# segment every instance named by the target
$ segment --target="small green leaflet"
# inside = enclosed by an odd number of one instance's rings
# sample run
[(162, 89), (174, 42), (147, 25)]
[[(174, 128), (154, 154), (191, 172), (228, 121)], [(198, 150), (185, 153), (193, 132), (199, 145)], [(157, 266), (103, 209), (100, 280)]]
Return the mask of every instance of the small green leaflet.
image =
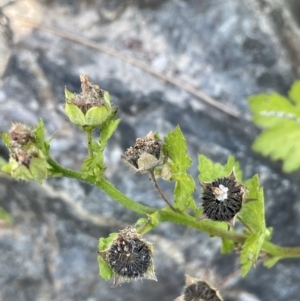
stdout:
[(257, 199), (255, 200), (244, 204), (241, 212), (239, 215), (244, 223), (253, 231), (247, 238), (245, 242), (242, 247), (241, 257), (242, 271), (243, 278), (249, 271), (252, 265), (256, 263), (258, 257), (263, 243), (266, 235), (265, 213), (264, 208), (264, 200), (263, 189), (259, 185), (259, 180), (258, 175), (254, 175), (252, 179), (246, 181), (245, 186), (249, 189), (249, 193), (245, 196), (250, 199)]
[(267, 266), (265, 267), (270, 268), (274, 266), (278, 261), (282, 259), (282, 257), (272, 257), (264, 261), (264, 266)]
[(235, 171), (238, 181), (242, 181), (242, 171), (240, 170), (240, 166), (239, 162), (237, 162), (233, 156), (229, 156), (226, 165), (220, 165), (222, 164), (212, 162), (212, 161), (200, 153), (198, 157), (199, 162), (198, 166), (199, 176), (199, 181), (202, 182), (211, 182), (219, 178), (221, 178), (229, 175), (234, 167)]
[(294, 82), (294, 83), (289, 91), (289, 97), (295, 105), (300, 105), (300, 81), (298, 81)]
[(283, 160), (283, 170), (287, 172), (291, 172), (300, 168), (300, 81), (296, 81), (289, 92), (289, 99), (277, 93), (269, 94), (261, 94), (250, 97), (248, 100), (250, 108), (253, 114), (253, 122), (259, 126), (263, 127), (266, 130), (256, 138), (253, 145), (253, 149), (265, 156), (269, 156), (274, 160)]
[(110, 268), (108, 263), (99, 255), (98, 257), (99, 275), (100, 276), (106, 281), (110, 280), (113, 276), (114, 273), (113, 272), (111, 268)]
[(103, 237), (99, 239), (99, 243), (98, 248), (99, 251), (103, 251), (109, 248), (113, 241), (118, 235), (118, 233), (110, 233), (109, 237), (105, 238), (103, 238)]
[[(113, 272), (108, 263), (99, 255), (98, 258), (99, 274), (102, 278), (106, 280), (106, 281), (111, 279), (113, 276)], [(118, 235), (118, 233), (112, 233), (106, 238), (100, 238), (98, 248), (99, 252), (101, 252), (105, 251), (109, 248), (113, 241)]]
[(45, 141), (44, 125), (43, 120), (44, 119), (40, 119), (40, 122), (35, 126), (34, 131), (34, 135), (36, 140), (35, 143), (38, 148), (42, 151), (45, 156), (47, 156), (50, 148), (50, 144), (49, 143), (51, 139), (49, 141)]
[(222, 240), (221, 253), (224, 254), (232, 252), (234, 249), (235, 245), (234, 241), (227, 239), (223, 238)]
[(114, 119), (115, 115), (116, 112), (110, 116), (102, 125), (100, 131), (100, 141), (101, 149), (105, 150), (104, 149), (108, 141), (117, 128), (121, 120), (122, 119)]
[(165, 143), (163, 147), (164, 153), (173, 161), (168, 163), (172, 173), (172, 180), (176, 181), (175, 185), (174, 194), (174, 207), (180, 209), (178, 210), (183, 211), (188, 208), (196, 209), (196, 205), (193, 198), (193, 194), (195, 190), (195, 184), (193, 179), (190, 175), (186, 173), (187, 170), (190, 166), (192, 161), (187, 152), (187, 147), (185, 139), (181, 131), (179, 126), (177, 126), (174, 131), (170, 131), (164, 139)]

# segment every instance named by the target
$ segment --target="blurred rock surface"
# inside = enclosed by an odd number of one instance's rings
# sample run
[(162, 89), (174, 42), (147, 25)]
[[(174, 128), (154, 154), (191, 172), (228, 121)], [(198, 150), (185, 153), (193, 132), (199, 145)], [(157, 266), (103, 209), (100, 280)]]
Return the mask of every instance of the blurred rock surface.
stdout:
[[(202, 153), (223, 164), (230, 153), (240, 161), (246, 178), (258, 173), (265, 190), (267, 225), (274, 227), (273, 241), (282, 245), (299, 245), (300, 237), (299, 172), (288, 176), (281, 172), (280, 164), (261, 157), (251, 151), (251, 144), (259, 130), (251, 123), (246, 98), (253, 93), (276, 91), (285, 94), (292, 83), (300, 74), (299, 16), (295, 13), (300, 7), (297, 1), (263, 0), (222, 1), (218, 0), (118, 1), (54, 1), (20, 0), (0, 9), (0, 69), (2, 76), (0, 82), (0, 129), (6, 131), (13, 120), (33, 125), (42, 117), (47, 129), (47, 135), (55, 137), (51, 144), (52, 155), (65, 166), (78, 168), (86, 155), (85, 136), (67, 122), (61, 108), (64, 98), (64, 86), (73, 91), (79, 91), (79, 73), (87, 74), (91, 80), (110, 92), (114, 103), (118, 106), (122, 121), (106, 152), (107, 176), (119, 189), (139, 202), (159, 207), (163, 205), (147, 176), (139, 177), (131, 173), (119, 160), (120, 154), (139, 137), (143, 137), (151, 130), (165, 134), (179, 123), (187, 139), (190, 154), (194, 162), (191, 172), (196, 178), (197, 153)], [(203, 276), (205, 269), (212, 269), (213, 276), (220, 279), (238, 267), (238, 258), (235, 254), (219, 255), (220, 240), (177, 225), (163, 224), (146, 238), (156, 244), (155, 260), (158, 282), (138, 281), (111, 290), (111, 283), (98, 278), (97, 257), (98, 238), (135, 222), (138, 216), (126, 210), (96, 189), (69, 179), (50, 179), (41, 186), (34, 183), (18, 183), (0, 173), (0, 205), (12, 214), (14, 221), (13, 229), (0, 229), (0, 300), (79, 301), (172, 300), (181, 293), (185, 273), (198, 277)], [(232, 301), (261, 300), (299, 300), (300, 264), (296, 259), (281, 262), (270, 270), (259, 266), (251, 271), (245, 279), (236, 278), (222, 290), (225, 300)], [(19, 17), (26, 17), (36, 22), (70, 32), (134, 57), (164, 73), (189, 83), (212, 97), (239, 110), (242, 116), (234, 118), (213, 108), (186, 92), (124, 61), (46, 32), (21, 26)], [(167, 196), (172, 197), (172, 186), (160, 183)], [(8, 155), (1, 143), (0, 155)]]

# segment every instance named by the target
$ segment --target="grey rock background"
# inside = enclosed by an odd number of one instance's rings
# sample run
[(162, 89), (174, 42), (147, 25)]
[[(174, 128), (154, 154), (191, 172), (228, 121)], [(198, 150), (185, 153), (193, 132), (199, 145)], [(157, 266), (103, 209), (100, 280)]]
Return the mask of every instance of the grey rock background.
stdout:
[[(79, 91), (79, 73), (87, 74), (91, 80), (110, 92), (114, 103), (118, 106), (122, 121), (106, 152), (107, 178), (126, 194), (139, 202), (158, 207), (164, 206), (147, 177), (139, 177), (129, 172), (119, 159), (121, 153), (139, 137), (143, 137), (150, 130), (157, 131), (164, 135), (179, 123), (186, 137), (190, 154), (194, 162), (191, 172), (196, 178), (197, 153), (202, 153), (223, 164), (231, 153), (240, 161), (246, 178), (258, 173), (265, 190), (267, 225), (274, 227), (273, 242), (283, 245), (295, 246), (300, 244), (300, 203), (299, 172), (291, 175), (282, 174), (280, 164), (261, 157), (251, 151), (251, 144), (259, 131), (251, 122), (246, 99), (251, 94), (274, 91), (286, 93), (293, 81), (299, 77), (300, 47), (299, 16), (300, 6), (298, 1), (262, 0), (222, 1), (218, 0), (116, 1), (56, 1), (18, 0), (0, 10), (0, 130), (8, 131), (12, 120), (34, 125), (42, 116), (49, 136), (54, 135), (51, 150), (53, 157), (67, 167), (78, 168), (86, 153), (85, 136), (67, 122), (61, 108), (64, 98), (63, 90), (65, 85), (72, 91)], [(0, 173), (0, 205), (13, 215), (14, 228), (0, 228), (0, 300), (11, 301), (131, 300), (172, 300), (181, 293), (185, 273), (204, 278), (206, 269), (210, 270), (210, 277), (215, 284), (239, 266), (237, 254), (219, 255), (220, 240), (178, 225), (162, 224), (145, 238), (156, 244), (155, 260), (158, 282), (138, 281), (111, 290), (111, 283), (98, 278), (97, 255), (98, 238), (135, 223), (139, 216), (126, 210), (99, 191), (88, 185), (67, 179), (50, 179), (41, 186), (35, 183), (18, 183)], [(300, 300), (300, 260), (288, 260), (281, 262), (270, 270), (260, 266), (250, 272), (244, 280), (236, 276), (221, 291), (227, 301), (239, 301)], [(21, 16), (42, 24), (52, 26), (92, 40), (134, 57), (162, 72), (190, 84), (223, 103), (238, 109), (242, 113), (238, 119), (213, 108), (185, 91), (167, 83), (125, 61), (43, 31), (22, 26), (19, 20)], [(165, 183), (160, 184), (168, 196), (172, 196), (172, 186)], [(7, 156), (4, 146), (0, 144), (0, 155)]]

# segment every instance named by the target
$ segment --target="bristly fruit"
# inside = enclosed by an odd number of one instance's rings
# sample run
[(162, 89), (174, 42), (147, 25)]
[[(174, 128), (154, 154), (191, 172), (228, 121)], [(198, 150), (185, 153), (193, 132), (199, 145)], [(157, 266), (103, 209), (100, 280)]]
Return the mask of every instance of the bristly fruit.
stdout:
[(162, 150), (162, 141), (154, 137), (154, 136), (151, 130), (144, 138), (137, 138), (135, 144), (127, 149), (124, 156), (121, 156), (121, 160), (136, 172), (143, 174), (153, 170), (154, 168), (163, 164), (164, 162), (164, 156)]
[(241, 183), (237, 181), (234, 168), (231, 173), (226, 177), (221, 178), (217, 179), (211, 183), (206, 183), (202, 182), (200, 183), (203, 189), (202, 197), (203, 201), (202, 205), (203, 207), (203, 218), (207, 218), (216, 221), (225, 221), (229, 226), (233, 226), (235, 221), (235, 217), (240, 210), (241, 210), (245, 195), (249, 191)]
[(97, 85), (91, 83), (86, 75), (80, 75), (82, 93), (76, 94), (69, 91), (65, 88), (66, 105), (65, 103), (64, 108), (66, 114), (72, 123), (79, 127), (81, 130), (86, 131), (92, 130), (99, 126), (103, 124), (109, 116), (115, 112), (115, 109), (112, 109), (110, 100), (110, 96), (108, 92), (103, 90)]
[(37, 180), (40, 182), (47, 177), (48, 170), (47, 169), (47, 162), (42, 150), (39, 149), (36, 142), (35, 130), (31, 130), (28, 126), (14, 121), (12, 126), (8, 133), (2, 133), (1, 135), (4, 141), (10, 152), (10, 156), (9, 163), (2, 167), (2, 171), (11, 174), (12, 177), (19, 180), (30, 180), (32, 179)]
[(202, 280), (191, 277), (188, 275), (186, 275), (186, 285), (184, 289), (183, 294), (174, 301), (223, 301), (223, 300), (219, 293), (217, 289), (213, 288), (211, 285), (206, 282)]
[(135, 279), (148, 279), (157, 280), (155, 274), (153, 260), (153, 245), (150, 243), (142, 239), (135, 229), (128, 227), (119, 232), (118, 236), (114, 239), (108, 249), (103, 251), (99, 251), (99, 255), (108, 263), (114, 274), (114, 281), (113, 285), (114, 287), (122, 283), (131, 281)]

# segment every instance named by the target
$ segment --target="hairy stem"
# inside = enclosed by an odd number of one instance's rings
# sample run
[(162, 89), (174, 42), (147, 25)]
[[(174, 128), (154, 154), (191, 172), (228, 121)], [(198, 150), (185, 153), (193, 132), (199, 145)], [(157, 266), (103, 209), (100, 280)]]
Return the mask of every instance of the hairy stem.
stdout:
[(177, 211), (171, 204), (165, 196), (163, 192), (161, 190), (158, 185), (155, 177), (154, 172), (152, 169), (151, 171), (149, 171), (152, 180), (156, 189), (162, 198), (171, 209), (175, 212)]
[(87, 132), (86, 130), (87, 137), (88, 149), (89, 157), (92, 157), (93, 156), (92, 143), (92, 130), (88, 130)]
[(96, 186), (103, 191), (112, 198), (125, 207), (137, 213), (144, 215), (154, 213), (156, 209), (140, 204), (129, 198), (121, 192), (109, 182), (103, 178), (100, 180), (96, 180), (92, 177), (88, 177), (83, 180), (81, 173), (73, 170), (62, 167), (62, 166), (50, 157), (47, 160), (48, 164), (56, 171), (59, 172), (62, 176), (79, 180), (86, 182), (92, 185)]
[[(56, 161), (49, 157), (47, 161), (50, 166), (58, 173), (62, 176), (80, 180), (96, 186), (103, 191), (109, 196), (125, 207), (137, 213), (144, 215), (151, 214), (157, 211), (157, 209), (140, 204), (129, 198), (120, 191), (104, 178), (96, 180), (92, 177), (82, 178), (81, 173), (73, 170), (67, 169), (58, 164)], [(161, 222), (168, 222), (177, 223), (183, 225), (205, 232), (211, 236), (217, 236), (224, 239), (228, 239), (238, 243), (242, 243), (246, 240), (247, 236), (236, 232), (224, 230), (220, 225), (220, 223), (209, 220), (198, 221), (193, 217), (189, 215), (172, 211), (164, 210), (159, 210), (159, 218)], [(300, 258), (300, 247), (284, 247), (278, 246), (268, 241), (264, 241), (262, 245), (262, 250), (274, 257), (279, 257), (280, 259), (287, 258)]]

